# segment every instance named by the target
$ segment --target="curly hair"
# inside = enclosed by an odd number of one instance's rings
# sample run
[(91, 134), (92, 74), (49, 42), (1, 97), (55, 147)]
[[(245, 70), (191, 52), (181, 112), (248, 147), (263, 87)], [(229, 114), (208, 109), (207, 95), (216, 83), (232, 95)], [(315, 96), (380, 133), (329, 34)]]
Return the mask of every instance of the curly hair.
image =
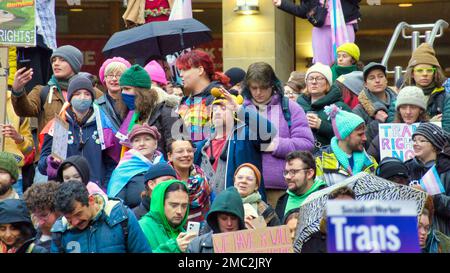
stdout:
[(71, 180), (70, 181), (63, 183), (60, 187), (56, 194), (55, 199), (55, 210), (64, 214), (73, 212), (75, 204), (74, 202), (80, 202), (84, 206), (89, 206), (88, 199), (89, 199), (89, 195), (88, 191), (83, 183), (79, 181)]
[(47, 183), (38, 184), (34, 184), (28, 188), (23, 197), (26, 205), (31, 212), (38, 211), (43, 211), (48, 210), (52, 212), (55, 211), (55, 206), (54, 206), (56, 194), (61, 184), (54, 181), (50, 181)]
[(150, 117), (158, 102), (158, 94), (156, 90), (154, 89), (147, 89), (136, 87), (135, 88), (136, 101), (135, 99), (136, 111), (140, 112), (139, 121), (146, 122)]

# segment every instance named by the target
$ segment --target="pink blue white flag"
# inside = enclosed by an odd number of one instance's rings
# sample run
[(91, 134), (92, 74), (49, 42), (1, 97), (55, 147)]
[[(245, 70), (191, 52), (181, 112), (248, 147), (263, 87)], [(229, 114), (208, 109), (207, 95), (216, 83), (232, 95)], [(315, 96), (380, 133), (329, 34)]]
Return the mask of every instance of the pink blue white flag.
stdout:
[(439, 194), (445, 192), (445, 190), (442, 183), (439, 175), (435, 166), (435, 165), (429, 169), (425, 174), (420, 181), (420, 186), (424, 189), (425, 189), (428, 194), (433, 195)]
[(175, 1), (170, 14), (169, 20), (176, 20), (192, 18), (193, 17), (192, 12), (192, 4), (191, 0), (175, 0)]
[(341, 4), (341, 0), (331, 0), (332, 5), (330, 9), (329, 7), (330, 16), (332, 43), (332, 48), (335, 60), (337, 58), (337, 54), (336, 49), (342, 44), (350, 42), (345, 20), (343, 14), (342, 6)]

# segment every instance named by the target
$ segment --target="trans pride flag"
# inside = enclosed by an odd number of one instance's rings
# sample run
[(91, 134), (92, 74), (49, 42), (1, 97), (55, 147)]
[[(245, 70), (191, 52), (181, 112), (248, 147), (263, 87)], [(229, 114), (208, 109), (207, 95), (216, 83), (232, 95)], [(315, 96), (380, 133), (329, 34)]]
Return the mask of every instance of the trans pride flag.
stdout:
[(350, 42), (348, 33), (347, 32), (346, 22), (345, 21), (341, 4), (341, 0), (330, 0), (332, 5), (332, 6), (329, 10), (330, 16), (332, 43), (332, 48), (334, 56), (335, 61), (337, 57), (337, 47), (342, 44)]
[(429, 169), (422, 178), (419, 182), (421, 187), (426, 190), (426, 192), (430, 194), (430, 195), (434, 195), (439, 194), (445, 192), (445, 190), (441, 181), (440, 177), (438, 173), (435, 165)]

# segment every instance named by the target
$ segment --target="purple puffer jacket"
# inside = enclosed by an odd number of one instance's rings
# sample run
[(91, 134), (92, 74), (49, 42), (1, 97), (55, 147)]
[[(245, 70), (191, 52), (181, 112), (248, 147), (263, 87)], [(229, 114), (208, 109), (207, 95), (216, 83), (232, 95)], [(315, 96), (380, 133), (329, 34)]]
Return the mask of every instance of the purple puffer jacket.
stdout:
[[(282, 173), (285, 167), (285, 158), (287, 154), (295, 150), (306, 151), (312, 151), (314, 144), (314, 138), (306, 118), (304, 110), (295, 102), (289, 100), (289, 108), (291, 115), (291, 126), (290, 130), (283, 114), (281, 102), (279, 95), (274, 95), (270, 103), (268, 104), (267, 111), (262, 112), (263, 115), (269, 119), (272, 124), (276, 126), (277, 130), (278, 146), (273, 152), (263, 152), (263, 172), (265, 187), (267, 189), (276, 189), (285, 190), (287, 187)], [(247, 107), (251, 107), (256, 108), (250, 99), (245, 99), (244, 104)]]

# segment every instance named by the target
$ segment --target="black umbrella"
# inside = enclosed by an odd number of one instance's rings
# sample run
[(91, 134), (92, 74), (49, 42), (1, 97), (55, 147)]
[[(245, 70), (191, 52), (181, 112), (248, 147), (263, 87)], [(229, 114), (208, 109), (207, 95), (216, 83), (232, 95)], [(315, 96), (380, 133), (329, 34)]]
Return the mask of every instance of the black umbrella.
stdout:
[(120, 56), (126, 58), (148, 58), (152, 56), (165, 56), (212, 40), (211, 30), (202, 23), (194, 19), (183, 19), (179, 20), (147, 23), (141, 26), (115, 33), (108, 41), (102, 51), (107, 58), (115, 56)]

